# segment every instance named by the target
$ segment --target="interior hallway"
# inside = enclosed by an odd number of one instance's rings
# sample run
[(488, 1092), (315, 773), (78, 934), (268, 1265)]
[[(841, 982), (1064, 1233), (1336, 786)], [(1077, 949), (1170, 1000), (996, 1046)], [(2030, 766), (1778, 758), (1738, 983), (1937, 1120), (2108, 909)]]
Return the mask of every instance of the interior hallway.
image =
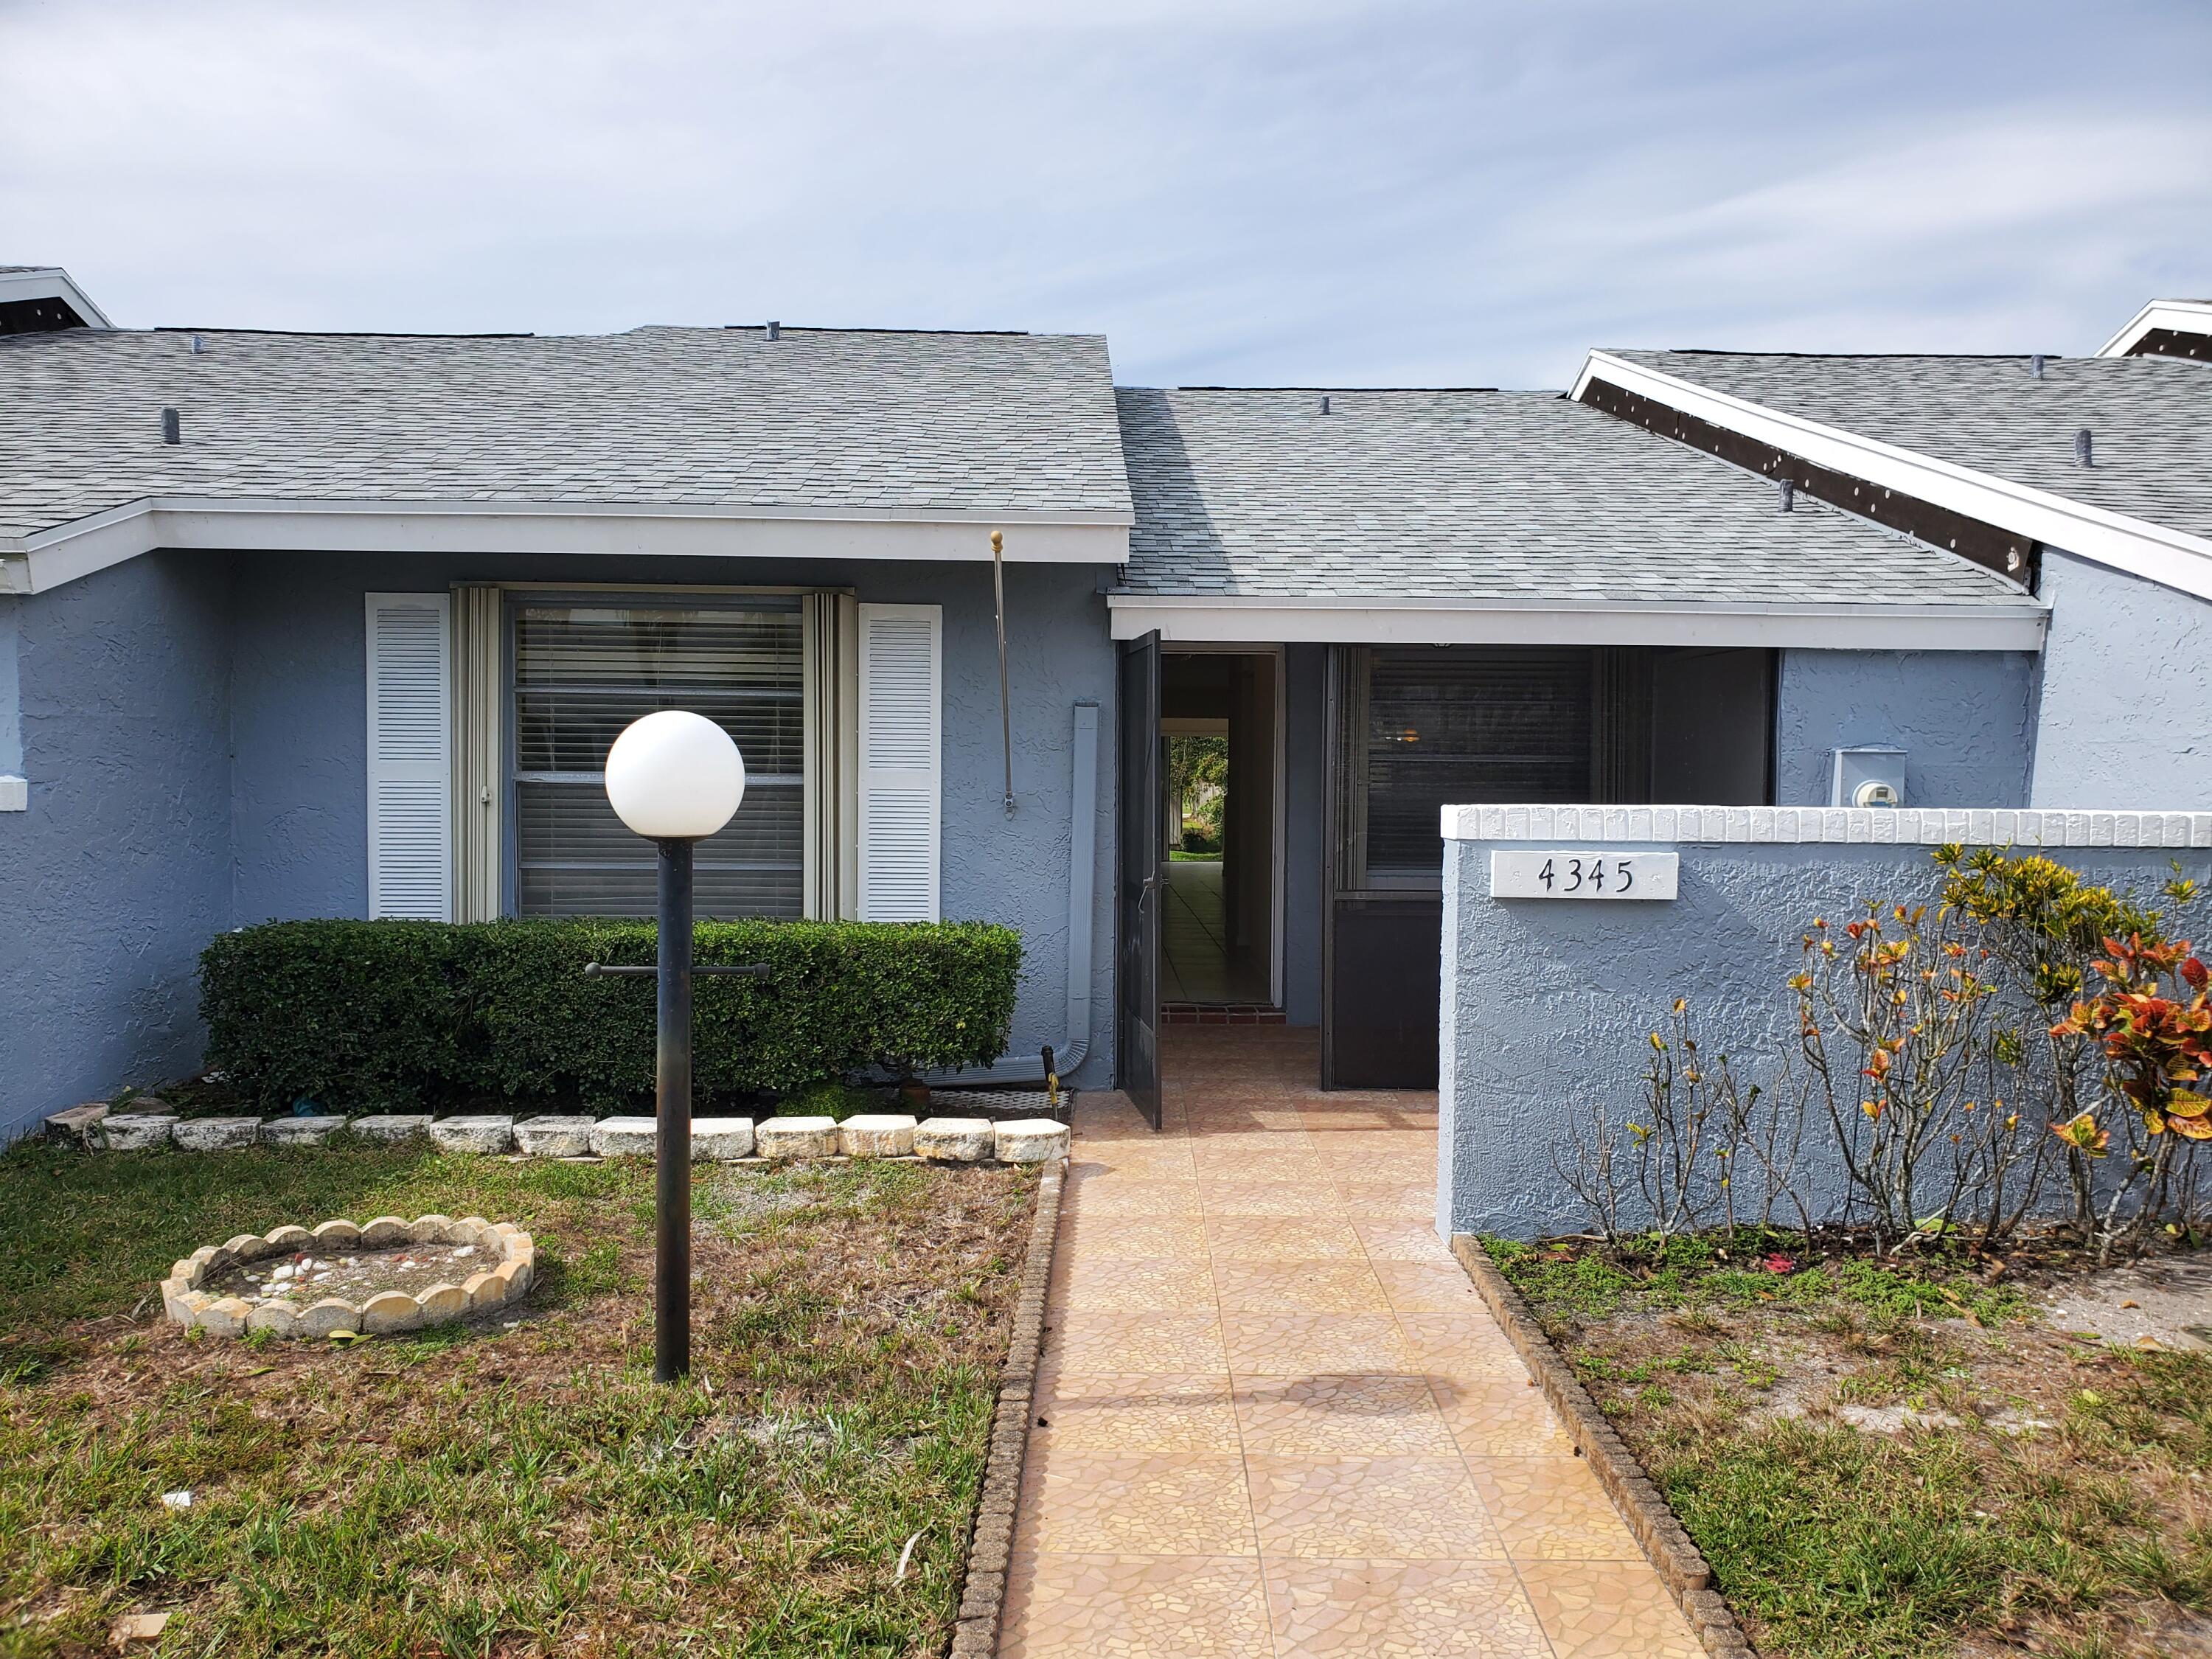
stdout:
[(1161, 933), (1160, 998), (1170, 1003), (1230, 1004), (1266, 1004), (1271, 1000), (1267, 964), (1231, 960), (1224, 892), (1224, 863), (1209, 860), (1165, 860), (1161, 866), (1165, 892)]
[(1432, 1226), (1437, 1137), (1433, 1093), (1321, 1093), (1314, 1032), (1283, 1027), (1167, 1029), (1164, 1128), (1156, 1135), (1118, 1094), (1081, 1097), (1000, 1652), (1009, 1659), (1292, 1659), (1292, 1656), (1483, 1656), (1492, 1659), (1699, 1659), (1694, 1636)]

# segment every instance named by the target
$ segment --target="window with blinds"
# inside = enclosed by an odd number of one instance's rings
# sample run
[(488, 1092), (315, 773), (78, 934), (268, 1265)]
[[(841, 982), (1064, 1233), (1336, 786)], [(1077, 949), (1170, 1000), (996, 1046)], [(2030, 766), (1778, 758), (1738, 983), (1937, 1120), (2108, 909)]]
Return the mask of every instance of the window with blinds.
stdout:
[(731, 824), (695, 848), (696, 908), (701, 918), (798, 917), (804, 908), (805, 661), (799, 604), (750, 599), (732, 606), (531, 603), (514, 607), (513, 732), (516, 911), (524, 915), (650, 915), (655, 908), (655, 850), (617, 818), (605, 795), (603, 763), (613, 739), (635, 718), (660, 708), (684, 707), (719, 721), (738, 744), (748, 770), (744, 801)]

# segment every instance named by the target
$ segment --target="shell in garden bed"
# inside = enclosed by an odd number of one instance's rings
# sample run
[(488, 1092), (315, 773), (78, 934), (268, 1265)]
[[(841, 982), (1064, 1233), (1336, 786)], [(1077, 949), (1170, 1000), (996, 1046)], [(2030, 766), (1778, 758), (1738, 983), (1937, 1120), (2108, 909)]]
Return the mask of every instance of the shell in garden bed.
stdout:
[[(262, 1236), (241, 1235), (178, 1261), (160, 1287), (167, 1316), (182, 1325), (229, 1337), (262, 1330), (283, 1337), (326, 1337), (337, 1333), (377, 1334), (418, 1329), (519, 1299), (534, 1278), (534, 1243), (530, 1235), (509, 1223), (427, 1215), (411, 1220), (382, 1216), (363, 1224), (334, 1218), (311, 1230), (287, 1224)], [(319, 1288), (334, 1282), (353, 1292), (354, 1300)]]

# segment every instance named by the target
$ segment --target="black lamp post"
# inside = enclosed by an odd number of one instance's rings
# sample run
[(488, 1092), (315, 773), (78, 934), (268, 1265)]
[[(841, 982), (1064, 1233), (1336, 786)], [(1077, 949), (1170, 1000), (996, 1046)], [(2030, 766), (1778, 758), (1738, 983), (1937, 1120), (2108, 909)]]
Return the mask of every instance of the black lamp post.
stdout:
[(692, 979), (695, 973), (757, 976), (766, 972), (764, 964), (694, 967), (693, 848), (696, 841), (718, 832), (734, 815), (744, 793), (744, 768), (737, 747), (720, 725), (689, 711), (662, 710), (636, 720), (617, 738), (606, 759), (606, 787), (610, 802), (627, 826), (656, 843), (658, 877), (657, 966), (586, 965), (586, 973), (655, 977), (657, 983), (656, 1144), (655, 1378), (672, 1382), (690, 1369)]

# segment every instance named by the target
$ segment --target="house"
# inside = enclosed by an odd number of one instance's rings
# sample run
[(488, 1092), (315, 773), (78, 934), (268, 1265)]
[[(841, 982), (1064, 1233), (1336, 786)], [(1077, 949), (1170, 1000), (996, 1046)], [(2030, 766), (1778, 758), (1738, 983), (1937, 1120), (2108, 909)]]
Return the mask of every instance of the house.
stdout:
[[(643, 328), (607, 337), (414, 337), (114, 329), (58, 270), (0, 271), (0, 904), (15, 924), (1, 961), (0, 1126), (197, 1062), (192, 960), (215, 932), (276, 916), (636, 913), (650, 907), (650, 853), (611, 817), (595, 774), (611, 735), (644, 709), (678, 702), (725, 720), (752, 775), (739, 817), (700, 852), (702, 915), (988, 917), (1023, 930), (1028, 963), (1006, 1077), (1035, 1076), (1046, 1043), (1076, 1079), (1155, 1103), (1161, 1018), (1274, 1018), (1321, 1028), (1323, 1084), (1430, 1087), (1437, 1079), (1442, 805), (1487, 802), (2163, 805), (2202, 801), (2212, 364), (2188, 360), (2193, 313), (2169, 307), (2106, 358), (1840, 359), (1594, 352), (1571, 396), (1476, 389), (1117, 388), (1098, 337), (786, 328)], [(1228, 738), (1231, 781), (1219, 864), (1168, 860), (1161, 742), (1200, 732)]]

